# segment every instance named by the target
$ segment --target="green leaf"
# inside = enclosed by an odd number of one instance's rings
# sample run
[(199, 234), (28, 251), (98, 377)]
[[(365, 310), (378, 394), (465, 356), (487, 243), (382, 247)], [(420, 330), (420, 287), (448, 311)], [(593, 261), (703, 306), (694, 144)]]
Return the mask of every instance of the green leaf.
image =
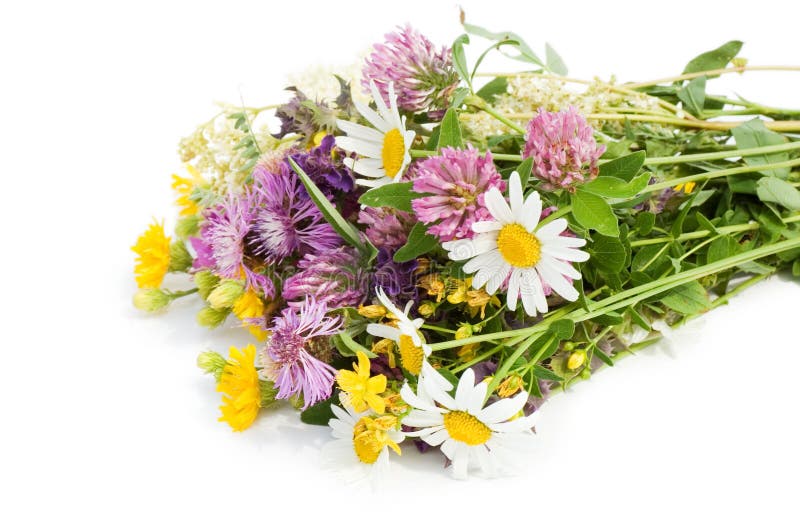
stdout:
[(463, 147), (463, 143), (457, 110), (453, 108), (449, 108), (446, 112), (442, 120), (440, 129), (437, 150), (446, 147), (452, 147), (459, 148)]
[(627, 308), (625, 312), (631, 317), (632, 322), (640, 327), (645, 330), (650, 331), (651, 327), (648, 321), (632, 306)]
[(645, 211), (638, 214), (635, 221), (635, 227), (639, 236), (646, 236), (651, 233), (655, 223), (655, 214), (649, 211)]
[(350, 334), (346, 331), (343, 331), (334, 336), (334, 339), (337, 340), (337, 348), (341, 354), (346, 356), (351, 355), (356, 355), (359, 351), (364, 353), (370, 358), (375, 358), (377, 355), (364, 346), (354, 340)]
[(534, 365), (532, 372), (534, 376), (540, 379), (545, 380), (557, 382), (562, 382), (564, 379), (555, 373), (539, 365)]
[(460, 78), (464, 81), (472, 88), (471, 80), (467, 64), (464, 48), (464, 44), (469, 44), (470, 40), (468, 34), (462, 34), (455, 39), (451, 48), (451, 52), (453, 60), (454, 67)]
[(550, 325), (549, 330), (555, 337), (561, 340), (565, 340), (570, 338), (573, 336), (575, 329), (575, 325), (573, 321), (569, 319), (561, 319), (554, 322)]
[(520, 177), (521, 183), (523, 189), (525, 188), (529, 179), (531, 175), (533, 163), (533, 157), (528, 157), (520, 163), (516, 170)]
[(611, 326), (617, 325), (623, 323), (624, 319), (622, 315), (615, 311), (610, 311), (604, 314), (594, 317), (591, 321), (602, 325)]
[(734, 255), (741, 251), (741, 247), (737, 241), (728, 235), (725, 235), (718, 238), (712, 242), (708, 249), (707, 256), (707, 262), (709, 263), (724, 259)]
[(507, 93), (508, 87), (508, 81), (506, 77), (501, 76), (493, 79), (487, 83), (480, 89), (475, 94), (488, 102), (493, 102), (496, 96)]
[(407, 212), (412, 212), (412, 199), (419, 198), (424, 195), (412, 191), (413, 182), (404, 182), (402, 183), (392, 183), (368, 190), (359, 198), (359, 202), (363, 205), (374, 207), (392, 207), (399, 210)]
[(716, 49), (702, 53), (690, 61), (686, 66), (683, 72), (685, 74), (725, 68), (728, 64), (739, 52), (743, 44), (742, 41), (733, 40), (726, 43)]
[(571, 203), (575, 219), (579, 224), (588, 229), (594, 229), (600, 233), (609, 236), (618, 236), (619, 232), (618, 221), (611, 208), (604, 199), (597, 195), (579, 188), (572, 196)]
[(400, 248), (394, 255), (394, 261), (400, 263), (412, 260), (423, 254), (430, 252), (439, 245), (439, 241), (435, 236), (427, 234), (425, 224), (418, 222), (412, 229), (409, 235), (408, 240), (405, 245)]
[(532, 50), (528, 44), (518, 34), (511, 32), (492, 32), (476, 25), (464, 23), (462, 25), (467, 33), (485, 38), (489, 40), (499, 41), (516, 41), (517, 45), (510, 45), (520, 53), (517, 55), (513, 55), (501, 50), (501, 53), (512, 59), (535, 64), (539, 66), (547, 67)]
[(775, 177), (764, 177), (757, 182), (757, 195), (761, 201), (775, 203), (791, 210), (800, 210), (800, 192), (789, 183)]
[(305, 410), (301, 412), (300, 417), (301, 421), (308, 424), (325, 426), (334, 416), (331, 407), (333, 403), (333, 397), (311, 406)]
[(606, 176), (601, 176), (591, 181), (584, 183), (580, 188), (598, 195), (609, 198), (626, 199), (634, 197), (638, 194), (648, 185), (651, 173), (644, 172), (629, 182), (616, 177)]
[(738, 193), (756, 195), (756, 190), (758, 178), (755, 174), (747, 174), (743, 175), (730, 175), (726, 177), (730, 190), (734, 193)]
[(667, 295), (660, 300), (665, 305), (669, 308), (677, 312), (688, 315), (704, 312), (710, 308), (710, 302), (706, 291), (698, 281), (694, 280), (670, 290)]
[(792, 275), (796, 277), (800, 277), (800, 258), (793, 263), (792, 268)]
[(607, 366), (614, 366), (613, 360), (605, 353), (595, 345), (596, 346), (592, 346), (592, 354), (604, 362)]
[(627, 155), (614, 159), (599, 166), (599, 175), (614, 177), (627, 181), (631, 180), (638, 173), (644, 162), (646, 155), (645, 150), (639, 150)]
[(678, 98), (685, 104), (687, 108), (693, 115), (697, 116), (701, 115), (705, 105), (707, 76), (701, 76), (692, 80), (685, 86), (680, 89), (677, 94)]
[[(778, 133), (769, 130), (760, 119), (755, 118), (736, 127), (731, 130), (737, 143), (737, 148), (744, 149), (756, 148), (783, 144), (787, 139)], [(762, 165), (785, 162), (789, 160), (789, 152), (750, 156), (744, 158), (747, 165)], [(769, 169), (759, 172), (764, 175), (784, 178), (789, 176), (790, 168)]]
[(568, 70), (563, 60), (557, 52), (553, 49), (549, 43), (545, 43), (545, 51), (546, 65), (547, 69), (556, 74), (564, 76), (568, 75)]
[(601, 235), (595, 235), (594, 240), (588, 250), (591, 256), (591, 261), (600, 271), (615, 274), (621, 272), (625, 265), (627, 256), (626, 249), (620, 239)]
[(348, 243), (359, 249), (363, 254), (369, 254), (370, 250), (368, 246), (362, 241), (356, 228), (341, 216), (337, 209), (330, 202), (324, 194), (313, 182), (308, 176), (295, 162), (290, 156), (289, 163), (298, 176), (308, 192), (312, 200), (319, 209), (326, 220), (343, 239)]

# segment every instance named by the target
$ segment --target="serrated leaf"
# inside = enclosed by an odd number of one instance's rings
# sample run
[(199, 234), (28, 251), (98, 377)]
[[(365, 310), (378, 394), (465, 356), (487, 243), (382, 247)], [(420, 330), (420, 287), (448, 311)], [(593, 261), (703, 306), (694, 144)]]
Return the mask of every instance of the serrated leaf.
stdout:
[(659, 300), (669, 308), (682, 314), (689, 315), (704, 312), (710, 308), (710, 302), (707, 292), (699, 282), (695, 280), (679, 286), (670, 290), (666, 296)]
[(307, 191), (310, 197), (317, 207), (321, 212), (326, 220), (345, 241), (358, 249), (363, 253), (367, 253), (369, 250), (360, 237), (358, 232), (355, 227), (342, 217), (334, 205), (333, 206), (324, 194), (314, 183), (298, 164), (290, 157), (288, 159), (292, 168), (297, 174)]
[(412, 229), (408, 237), (406, 244), (399, 249), (394, 255), (394, 261), (399, 263), (412, 260), (435, 249), (439, 244), (438, 239), (434, 236), (426, 233), (427, 229), (424, 223), (418, 222)]
[[(756, 118), (735, 127), (731, 130), (736, 141), (737, 148), (744, 149), (756, 148), (783, 144), (788, 140), (782, 135), (767, 129), (763, 121)], [(762, 165), (785, 162), (789, 160), (789, 152), (749, 156), (743, 158), (748, 165)], [(780, 169), (763, 170), (759, 173), (768, 176), (783, 178), (789, 176), (790, 168), (778, 168)]]
[(781, 179), (774, 177), (764, 177), (758, 181), (756, 191), (759, 199), (765, 202), (772, 202), (791, 210), (800, 210), (800, 192), (789, 183)]
[(446, 112), (442, 120), (440, 127), (437, 149), (440, 150), (444, 147), (462, 148), (463, 144), (462, 135), (458, 117), (458, 111), (453, 108), (449, 108)]
[(739, 52), (743, 44), (742, 41), (730, 41), (715, 49), (702, 53), (690, 61), (684, 69), (683, 73), (685, 74), (725, 68), (728, 64)]
[(599, 166), (599, 175), (614, 177), (627, 181), (631, 180), (639, 171), (644, 163), (646, 156), (645, 151), (641, 150), (609, 161)]
[(632, 198), (639, 194), (648, 184), (650, 179), (650, 172), (644, 172), (630, 181), (629, 182), (616, 177), (606, 176), (601, 176), (591, 181), (584, 183), (580, 188), (598, 195), (609, 198), (622, 199)]
[(368, 190), (359, 199), (360, 204), (372, 207), (390, 207), (407, 212), (412, 212), (412, 200), (423, 196), (417, 193), (412, 190), (413, 182), (404, 182), (402, 183), (392, 183)]
[(604, 235), (617, 237), (619, 233), (618, 221), (611, 208), (604, 199), (597, 195), (579, 188), (572, 196), (571, 203), (575, 219), (579, 224), (588, 229), (593, 229)]
[(333, 403), (333, 397), (311, 406), (300, 413), (300, 417), (301, 421), (308, 424), (325, 426), (334, 416), (331, 407)]
[(702, 113), (705, 105), (707, 76), (701, 76), (692, 80), (677, 92), (678, 98), (685, 104), (687, 108), (693, 115), (698, 116)]

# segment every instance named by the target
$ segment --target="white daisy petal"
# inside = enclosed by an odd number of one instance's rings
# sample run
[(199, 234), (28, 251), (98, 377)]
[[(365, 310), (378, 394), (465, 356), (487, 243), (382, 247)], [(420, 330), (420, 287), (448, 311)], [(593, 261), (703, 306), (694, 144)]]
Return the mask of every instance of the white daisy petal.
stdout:
[[(395, 127), (399, 121), (399, 116), (397, 121), (394, 120), (394, 115), (387, 106), (383, 98), (374, 82), (370, 79), (370, 88), (373, 99), (379, 114), (386, 119), (387, 123)], [(390, 96), (393, 92), (393, 89), (390, 93)]]
[(449, 437), (448, 431), (441, 426), (439, 430), (422, 438), (426, 443), (432, 446), (438, 446), (445, 442)]
[(453, 478), (460, 480), (464, 480), (467, 479), (467, 474), (469, 463), (469, 448), (465, 444), (458, 442), (455, 448), (455, 454), (452, 459)]
[(511, 211), (502, 194), (498, 189), (493, 187), (485, 193), (484, 198), (487, 208), (492, 216), (498, 221), (504, 224), (510, 224), (515, 222)]
[(474, 222), (471, 228), (473, 232), (478, 233), (484, 233), (501, 230), (503, 226), (500, 222), (492, 220), (482, 221)]
[(497, 271), (491, 276), (487, 282), (486, 289), (487, 294), (495, 294), (506, 279), (511, 271), (512, 267), (508, 263), (503, 263)]
[(377, 143), (353, 137), (343, 136), (341, 137), (336, 137), (336, 143), (339, 148), (348, 152), (355, 152), (361, 156), (363, 156), (375, 159), (380, 159), (382, 156), (382, 143)]
[(472, 393), (466, 406), (466, 411), (471, 414), (475, 415), (481, 411), (485, 402), (488, 388), (488, 383), (485, 381), (481, 381), (473, 388)]
[(493, 462), (490, 458), (488, 449), (484, 446), (477, 446), (472, 449), (472, 453), (485, 475), (492, 478), (497, 476), (497, 472)]
[(348, 136), (344, 137), (339, 136), (335, 137), (337, 146), (339, 146), (339, 140), (346, 137), (354, 138), (379, 144), (383, 143), (383, 134), (376, 130), (353, 122), (342, 120), (336, 120), (336, 126)]
[[(464, 264), (462, 268), (465, 273), (470, 274), (483, 269), (493, 269), (500, 266), (503, 262), (500, 252), (496, 250), (490, 250), (471, 259), (466, 263)], [(474, 288), (479, 288), (483, 283), (477, 286), (473, 283)]]
[(415, 409), (430, 412), (441, 412), (445, 411), (431, 403), (420, 400), (419, 396), (412, 391), (408, 383), (405, 383), (401, 388), (400, 393), (402, 400)]
[(574, 262), (583, 262), (589, 259), (589, 254), (581, 250), (564, 247), (558, 247), (542, 245), (542, 255), (549, 256), (558, 259)]
[(538, 192), (535, 191), (529, 195), (522, 208), (522, 217), (520, 221), (527, 231), (534, 231), (540, 220), (542, 209), (542, 203)]
[(579, 271), (575, 269), (572, 265), (566, 262), (558, 260), (548, 256), (543, 256), (541, 260), (542, 263), (546, 263), (556, 271), (563, 275), (572, 279), (580, 279), (581, 275)]
[(530, 416), (514, 419), (515, 420), (491, 424), (490, 428), (496, 432), (517, 432), (530, 430), (535, 424), (537, 417), (533, 417), (535, 413)]
[(395, 342), (399, 342), (401, 331), (397, 328), (381, 324), (367, 324), (367, 333), (377, 337), (389, 339)]
[(509, 280), (507, 294), (507, 306), (510, 311), (516, 310), (516, 306), (519, 296), (520, 288), (521, 270), (515, 268), (511, 273)]
[(508, 420), (520, 411), (528, 399), (528, 394), (525, 392), (520, 392), (513, 397), (499, 400), (488, 406), (477, 416), (479, 420), (488, 425)]
[(394, 128), (377, 113), (367, 105), (356, 100), (355, 99), (354, 104), (359, 114), (362, 116), (378, 130), (382, 133), (385, 133)]
[(439, 426), (443, 425), (443, 418), (441, 413), (437, 412), (415, 410), (403, 418), (402, 424), (410, 427), (421, 428)]
[(558, 218), (546, 224), (535, 233), (538, 239), (542, 241), (554, 238), (560, 235), (567, 228), (568, 224), (566, 218)]
[[(381, 168), (377, 168), (373, 161), (368, 159), (360, 159), (355, 161), (349, 167), (356, 173), (368, 177), (380, 178), (385, 177), (385, 171)], [(374, 182), (370, 181), (370, 183), (374, 185)], [(390, 178), (387, 182), (391, 182)]]
[(549, 285), (555, 292), (568, 301), (576, 301), (580, 295), (571, 282), (567, 281), (564, 276), (552, 267), (552, 261), (541, 261), (535, 266), (543, 281)]
[(468, 368), (463, 373), (459, 381), (456, 391), (455, 400), (459, 408), (466, 410), (468, 402), (475, 384), (475, 378), (473, 368)]
[(545, 238), (540, 238), (543, 247), (553, 247), (578, 248), (584, 246), (587, 242), (583, 239), (574, 237), (556, 236)]
[(515, 171), (510, 175), (509, 182), (509, 200), (512, 213), (516, 215), (522, 213), (523, 207), (523, 191), (520, 177), (517, 171)]
[[(433, 381), (431, 382), (440, 389), (448, 392), (453, 389), (453, 385), (426, 360), (423, 360), (421, 373), (423, 378)], [(430, 350), (430, 346), (424, 346), (426, 347)], [(431, 353), (429, 350), (427, 354)]]
[(448, 437), (442, 444), (440, 448), (441, 452), (450, 460), (452, 461), (455, 455), (455, 452), (458, 445), (458, 442)]

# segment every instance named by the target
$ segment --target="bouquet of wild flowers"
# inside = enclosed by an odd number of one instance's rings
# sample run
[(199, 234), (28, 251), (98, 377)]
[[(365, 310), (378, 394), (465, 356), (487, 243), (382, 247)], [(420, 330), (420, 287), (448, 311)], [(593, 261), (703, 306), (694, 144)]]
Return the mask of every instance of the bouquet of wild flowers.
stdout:
[[(304, 95), (315, 87), (292, 87), (293, 97), (275, 111), (282, 127), (276, 135), (255, 124), (271, 108), (228, 108), (181, 142), (180, 153), (189, 177), (172, 177), (181, 211), (171, 239), (156, 222), (136, 241), (136, 307), (157, 312), (178, 298), (195, 293), (206, 303), (196, 319), (206, 328), (232, 324), (249, 329), (255, 344), (199, 355), (198, 366), (215, 377), (222, 398), (221, 419), (238, 432), (249, 427), (263, 409), (285, 400), (300, 410), (303, 422), (331, 425), (333, 440), (325, 451), (333, 461), (373, 475), (384, 470), (404, 440), (413, 440), (422, 452), (438, 447), (461, 479), (474, 467), (491, 476), (515, 469), (515, 453), (530, 442), (536, 413), (548, 397), (657, 339), (684, 321), (727, 302), (733, 294), (783, 269), (800, 276), (799, 112), (706, 92), (708, 78), (755, 69), (737, 56), (742, 43), (731, 41), (690, 61), (681, 76), (639, 84), (568, 79), (562, 60), (548, 45), (544, 61), (518, 36), (464, 24), (467, 33), (441, 49), (408, 26), (386, 36), (364, 63), (359, 87), (331, 75), (338, 90), (329, 99)], [(480, 61), (494, 49), (529, 64), (524, 72), (482, 76)], [(492, 41), (471, 66), (464, 52), (471, 34)], [(166, 273), (183, 274), (195, 285), (183, 291), (164, 287)], [(719, 118), (747, 114), (748, 120)]]

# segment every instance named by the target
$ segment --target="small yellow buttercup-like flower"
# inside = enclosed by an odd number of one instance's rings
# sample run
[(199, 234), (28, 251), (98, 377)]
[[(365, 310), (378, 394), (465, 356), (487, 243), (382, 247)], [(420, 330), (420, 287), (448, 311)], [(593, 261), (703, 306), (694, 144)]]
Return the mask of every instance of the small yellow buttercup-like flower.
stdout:
[(250, 344), (241, 351), (235, 347), (230, 347), (229, 358), (222, 371), (217, 390), (223, 394), (221, 409), (222, 415), (218, 420), (228, 423), (234, 431), (241, 431), (252, 425), (259, 411), (261, 403), (261, 388), (255, 364), (256, 349), (254, 345)]
[[(233, 312), (236, 317), (243, 321), (255, 318), (263, 317), (265, 313), (265, 307), (262, 300), (254, 290), (247, 290), (238, 298), (233, 307)], [(248, 327), (249, 332), (260, 342), (264, 342), (269, 334), (258, 326), (253, 325)]]
[(191, 165), (187, 165), (187, 170), (191, 177), (183, 177), (176, 174), (172, 175), (172, 189), (178, 194), (178, 198), (175, 203), (182, 209), (179, 211), (180, 216), (190, 216), (199, 213), (199, 205), (192, 199), (192, 195), (196, 187), (207, 187), (208, 184), (201, 174)]
[(137, 240), (135, 245), (131, 249), (137, 254), (134, 271), (137, 284), (139, 288), (159, 288), (169, 268), (170, 262), (170, 238), (165, 235), (163, 224), (153, 222), (148, 228)]
[(435, 273), (434, 273), (423, 276), (419, 281), (418, 286), (426, 291), (429, 296), (436, 296), (436, 303), (441, 302), (444, 297), (446, 290), (446, 286), (440, 275)]
[(459, 304), (466, 301), (470, 279), (462, 280), (452, 279), (449, 284), (449, 292), (447, 297), (447, 301), (452, 304)]
[(341, 390), (347, 394), (347, 400), (356, 412), (363, 412), (369, 408), (381, 415), (385, 412), (385, 400), (379, 394), (383, 393), (386, 389), (387, 380), (385, 375), (370, 376), (370, 360), (363, 352), (357, 352), (358, 363), (353, 365), (354, 371), (340, 370), (337, 375), (336, 380)]

